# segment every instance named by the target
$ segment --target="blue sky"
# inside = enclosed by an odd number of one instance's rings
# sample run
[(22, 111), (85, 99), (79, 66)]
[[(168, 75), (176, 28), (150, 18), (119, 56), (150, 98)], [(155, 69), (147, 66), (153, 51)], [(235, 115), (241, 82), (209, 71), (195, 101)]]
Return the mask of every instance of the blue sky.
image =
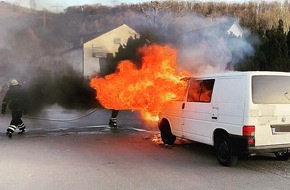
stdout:
[[(69, 6), (79, 5), (90, 4), (94, 4), (99, 3), (105, 5), (112, 5), (116, 4), (125, 3), (129, 4), (136, 3), (149, 2), (152, 0), (60, 0), (34, 0), (36, 3), (36, 8), (40, 10), (45, 9), (51, 10), (55, 10), (60, 9), (58, 10), (64, 9)], [(4, 0), (4, 1), (23, 6), (29, 7), (31, 0)], [(223, 0), (226, 2), (239, 2), (258, 1), (263, 1), (261, 0)], [(203, 1), (218, 1), (216, 0), (200, 0)], [(262, 0), (268, 2), (270, 2), (275, 0)], [(278, 0), (276, 1), (284, 2), (284, 0)]]

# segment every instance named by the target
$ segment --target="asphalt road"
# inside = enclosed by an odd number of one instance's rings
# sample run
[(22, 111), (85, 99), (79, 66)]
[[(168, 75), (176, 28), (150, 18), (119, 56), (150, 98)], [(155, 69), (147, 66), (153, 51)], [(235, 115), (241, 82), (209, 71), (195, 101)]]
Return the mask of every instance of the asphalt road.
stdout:
[(251, 189), (289, 189), (290, 183), (290, 161), (285, 162), (277, 161), (272, 154), (262, 155), (239, 159), (237, 165), (233, 167), (223, 167), (218, 164), (212, 147), (179, 139), (174, 146), (165, 146), (161, 143), (159, 135), (154, 124), (144, 123), (135, 112), (125, 111), (121, 112), (118, 119), (120, 127), (112, 130), (107, 124), (110, 114), (110, 110), (90, 110), (79, 112), (75, 112), (64, 110), (60, 111), (53, 107), (36, 117), (27, 117), (23, 119), (27, 125), (27, 132), (22, 135), (16, 134), (10, 139), (5, 136), (5, 130), (10, 120), (9, 116), (1, 116), (0, 137), (0, 190), (32, 190), (74, 190), (117, 189), (121, 190), (138, 189), (142, 190), (153, 189), (159, 190), (168, 189)]

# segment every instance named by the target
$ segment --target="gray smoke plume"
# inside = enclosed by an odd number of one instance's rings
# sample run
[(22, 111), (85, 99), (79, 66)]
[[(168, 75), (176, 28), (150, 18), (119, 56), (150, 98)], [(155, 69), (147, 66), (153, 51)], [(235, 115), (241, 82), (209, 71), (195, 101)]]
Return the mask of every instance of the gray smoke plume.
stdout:
[(78, 73), (73, 71), (69, 66), (65, 66), (59, 63), (54, 63), (54, 58), (59, 56), (59, 52), (62, 52), (66, 44), (65, 37), (69, 37), (67, 30), (61, 22), (50, 23), (50, 27), (44, 27), (42, 18), (51, 19), (54, 15), (45, 15), (39, 12), (31, 13), (27, 10), (7, 4), (2, 4), (6, 6), (4, 14), (0, 17), (0, 71), (0, 97), (2, 102), (4, 95), (8, 88), (8, 84), (9, 80), (14, 78), (18, 80), (21, 85), (25, 88), (29, 96), (30, 102), (29, 112), (35, 114), (39, 113), (44, 108), (50, 105), (57, 104), (68, 109), (87, 109), (99, 106), (95, 98), (95, 91), (89, 85), (89, 81), (85, 79)]
[(7, 12), (7, 15), (3, 15), (0, 19), (0, 60), (1, 58), (0, 65), (0, 73), (1, 77), (9, 78), (15, 76), (21, 75), (21, 73), (26, 72), (26, 66), (30, 61), (32, 56), (39, 52), (39, 48), (34, 46), (38, 44), (33, 42), (38, 39), (35, 39), (33, 32), (28, 28), (35, 24), (35, 18), (29, 15), (23, 16), (19, 13)]
[[(42, 13), (37, 15), (16, 13), (12, 11), (11, 15), (6, 16), (0, 20), (1, 27), (0, 30), (0, 65), (1, 85), (6, 85), (9, 78), (15, 78), (22, 81), (31, 98), (31, 111), (36, 112), (48, 105), (57, 104), (70, 109), (86, 109), (95, 106), (99, 106), (95, 98), (95, 93), (88, 85), (88, 81), (77, 73), (69, 72), (66, 70), (60, 75), (48, 72), (54, 66), (53, 59), (43, 64), (43, 58), (46, 57), (50, 58), (60, 56), (60, 52), (67, 48), (67, 42), (81, 36), (76, 26), (84, 24), (88, 16), (83, 14), (81, 18), (70, 15), (50, 15)], [(237, 37), (229, 36), (225, 26), (229, 23), (234, 23), (232, 18), (220, 18), (215, 20), (190, 13), (186, 14), (177, 14), (168, 10), (159, 10), (158, 15), (153, 15), (153, 17), (147, 17), (141, 12), (129, 10), (121, 10), (115, 16), (99, 17), (96, 15), (95, 25), (90, 25), (92, 29), (108, 27), (109, 24), (113, 26), (124, 22), (141, 34), (146, 33), (149, 41), (156, 42), (163, 44), (170, 44), (178, 50), (178, 65), (194, 74), (221, 71), (231, 69), (237, 63), (253, 53), (253, 49), (250, 42), (243, 37)], [(79, 31), (88, 27), (79, 27)], [(35, 75), (40, 72), (43, 75)], [(73, 22), (67, 23), (73, 19)]]
[[(205, 73), (220, 72), (228, 70), (233, 70), (235, 65), (241, 61), (245, 60), (249, 56), (253, 55), (254, 51), (253, 47), (251, 42), (247, 40), (249, 33), (245, 28), (240, 28), (238, 21), (231, 18), (220, 18), (209, 22), (208, 18), (198, 18), (204, 25), (199, 27), (201, 28), (194, 29), (181, 35), (181, 42), (178, 47), (179, 51), (179, 62), (182, 67), (194, 73)], [(233, 31), (237, 34), (229, 32), (229, 30), (232, 26), (239, 30), (237, 31)], [(242, 34), (237, 33), (242, 31)]]
[[(244, 60), (249, 56), (253, 55), (254, 51), (252, 42), (247, 38), (250, 34), (246, 28), (242, 28), (239, 24), (239, 21), (231, 17), (223, 17), (219, 18), (205, 17), (191, 13), (179, 14), (174, 13), (167, 10), (159, 10), (158, 15), (155, 15), (154, 18), (147, 18), (147, 25), (143, 24), (144, 29), (149, 28), (149, 32), (154, 40), (158, 39), (160, 43), (171, 43), (178, 51), (178, 65), (194, 74), (203, 73), (219, 72), (233, 69), (236, 64)], [(232, 33), (229, 30), (233, 25), (234, 29)]]

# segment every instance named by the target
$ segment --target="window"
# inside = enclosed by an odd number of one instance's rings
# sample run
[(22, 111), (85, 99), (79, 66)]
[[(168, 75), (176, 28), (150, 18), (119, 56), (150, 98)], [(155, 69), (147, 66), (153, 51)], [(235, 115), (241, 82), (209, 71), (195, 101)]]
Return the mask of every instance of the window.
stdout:
[(288, 76), (272, 76), (268, 75), (270, 76), (253, 76), (252, 79), (252, 93), (253, 103), (258, 104), (290, 104), (290, 77)]
[(92, 57), (106, 57), (106, 52), (105, 54), (106, 50), (103, 46), (99, 46), (94, 44), (92, 46)]
[(190, 85), (188, 93), (187, 100), (189, 102), (207, 102), (205, 103), (211, 102), (212, 93), (214, 84), (214, 79), (202, 80), (197, 80), (193, 79), (190, 81)]
[(205, 80), (202, 82), (202, 86), (200, 96), (200, 101), (203, 102), (210, 102), (211, 100), (214, 83), (214, 80), (213, 79), (211, 80)]
[(201, 81), (199, 80), (191, 80), (190, 83), (188, 94), (187, 101), (190, 102), (198, 102), (199, 100), (200, 93), (201, 87)]

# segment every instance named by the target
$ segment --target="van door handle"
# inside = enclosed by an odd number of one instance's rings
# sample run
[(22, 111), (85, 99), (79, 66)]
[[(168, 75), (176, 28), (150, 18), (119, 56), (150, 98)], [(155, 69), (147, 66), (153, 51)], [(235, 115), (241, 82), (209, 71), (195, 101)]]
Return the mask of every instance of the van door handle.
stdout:
[(213, 111), (212, 115), (212, 119), (213, 119), (217, 120), (218, 112), (218, 107), (217, 106), (213, 106), (212, 109), (212, 113)]
[(182, 109), (186, 108), (185, 107), (185, 103), (182, 104)]

